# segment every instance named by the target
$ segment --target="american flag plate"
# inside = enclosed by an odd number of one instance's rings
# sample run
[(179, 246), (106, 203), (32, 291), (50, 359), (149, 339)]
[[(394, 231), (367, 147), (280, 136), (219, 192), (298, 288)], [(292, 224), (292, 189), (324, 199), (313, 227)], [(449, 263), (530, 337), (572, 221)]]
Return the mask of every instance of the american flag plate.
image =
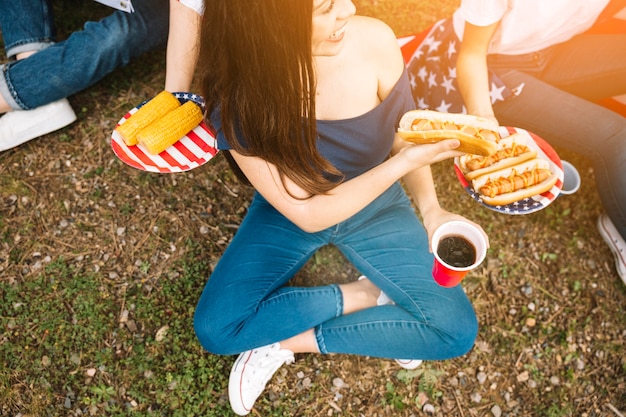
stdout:
[[(203, 120), (199, 125), (189, 132), (176, 143), (157, 155), (151, 155), (141, 144), (130, 146), (126, 145), (115, 129), (111, 138), (111, 146), (116, 156), (127, 165), (140, 170), (159, 173), (169, 173), (184, 172), (198, 167), (206, 163), (218, 153), (215, 134)], [(204, 110), (204, 101), (202, 97), (196, 94), (177, 91), (174, 95), (182, 104), (188, 101), (193, 101)], [(122, 124), (138, 110), (146, 101), (131, 110), (119, 121), (118, 125)]]
[(458, 158), (455, 159), (454, 167), (456, 175), (463, 187), (470, 197), (483, 206), (489, 209), (502, 213), (512, 215), (519, 215), (532, 213), (544, 209), (557, 198), (563, 185), (564, 176), (561, 161), (558, 155), (548, 143), (537, 135), (520, 128), (508, 127), (500, 127), (499, 132), (502, 138), (516, 133), (529, 136), (537, 146), (537, 157), (549, 161), (551, 171), (556, 174), (557, 180), (554, 186), (546, 192), (505, 205), (493, 206), (486, 203), (482, 200), (479, 193), (473, 189), (471, 182), (465, 178), (460, 167)]

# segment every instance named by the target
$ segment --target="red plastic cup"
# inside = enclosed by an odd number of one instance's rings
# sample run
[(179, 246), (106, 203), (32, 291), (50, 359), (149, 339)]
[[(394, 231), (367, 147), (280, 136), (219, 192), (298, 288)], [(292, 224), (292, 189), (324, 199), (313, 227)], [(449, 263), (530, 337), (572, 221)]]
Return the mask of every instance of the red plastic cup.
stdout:
[[(470, 270), (475, 268), (482, 263), (486, 256), (487, 250), (487, 240), (480, 230), (472, 224), (462, 221), (451, 221), (440, 226), (434, 233), (432, 238), (431, 245), (435, 258), (432, 272), (434, 280), (440, 285), (444, 287), (453, 287), (459, 284)], [(456, 266), (445, 260), (438, 252), (440, 242), (447, 237), (461, 237), (473, 247), (475, 251), (475, 256), (470, 260), (466, 266)]]

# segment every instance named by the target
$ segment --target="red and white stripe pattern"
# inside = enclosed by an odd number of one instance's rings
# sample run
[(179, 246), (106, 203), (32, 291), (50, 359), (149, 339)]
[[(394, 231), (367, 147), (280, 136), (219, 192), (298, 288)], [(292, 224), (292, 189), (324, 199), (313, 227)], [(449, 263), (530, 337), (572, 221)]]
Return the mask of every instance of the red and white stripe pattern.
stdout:
[[(151, 155), (142, 145), (127, 146), (115, 129), (112, 134), (111, 145), (113, 150), (120, 160), (132, 167), (149, 172), (164, 173), (171, 173), (188, 171), (204, 164), (214, 157), (218, 152), (215, 135), (207, 124), (203, 120), (199, 125), (174, 144), (158, 155)], [(182, 103), (191, 100), (202, 107), (204, 102), (200, 96), (189, 93), (173, 93)], [(143, 103), (128, 112), (117, 124), (122, 124), (144, 104)]]

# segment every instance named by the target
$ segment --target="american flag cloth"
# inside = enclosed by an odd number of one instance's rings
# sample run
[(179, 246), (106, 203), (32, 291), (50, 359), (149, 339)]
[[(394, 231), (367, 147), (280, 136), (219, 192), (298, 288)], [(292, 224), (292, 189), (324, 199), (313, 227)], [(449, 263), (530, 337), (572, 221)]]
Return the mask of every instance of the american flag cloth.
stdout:
[[(429, 32), (410, 58), (408, 59), (407, 66), (417, 108), (434, 110), (449, 113), (467, 113), (456, 79), (456, 62), (460, 41), (455, 34), (451, 19), (443, 19), (434, 24)], [(492, 104), (508, 99), (514, 94), (491, 70), (489, 74), (490, 82), (490, 93)]]

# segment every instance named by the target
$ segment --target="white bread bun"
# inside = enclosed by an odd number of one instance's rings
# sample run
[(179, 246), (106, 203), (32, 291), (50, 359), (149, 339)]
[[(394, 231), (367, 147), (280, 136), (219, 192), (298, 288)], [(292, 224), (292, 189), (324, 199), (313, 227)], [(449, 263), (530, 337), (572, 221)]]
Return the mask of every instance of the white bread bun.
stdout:
[[(466, 179), (469, 181), (480, 176), (497, 170), (516, 165), (528, 160), (536, 158), (538, 153), (536, 149), (537, 145), (529, 136), (516, 133), (500, 140), (497, 145), (497, 151), (493, 155), (487, 156), (480, 156), (469, 154), (464, 155), (459, 158), (458, 164)], [(473, 164), (482, 168), (472, 169)]]
[[(550, 163), (544, 159), (537, 158), (520, 163), (515, 166), (505, 168), (485, 174), (473, 180), (472, 183), (474, 190), (479, 193), (482, 200), (487, 204), (494, 206), (499, 206), (508, 204), (541, 194), (552, 189), (557, 180), (557, 176), (551, 169)], [(546, 178), (538, 183), (510, 192), (491, 196), (481, 193), (481, 188), (491, 182), (502, 180), (507, 183), (510, 183), (513, 176), (544, 169), (548, 170), (550, 174)]]
[(487, 156), (497, 152), (497, 142), (500, 138), (497, 124), (491, 120), (473, 115), (440, 112), (429, 110), (412, 110), (405, 113), (399, 122), (398, 133), (401, 138), (412, 143), (420, 144), (433, 143), (448, 139), (460, 139), (459, 151), (471, 154)]

